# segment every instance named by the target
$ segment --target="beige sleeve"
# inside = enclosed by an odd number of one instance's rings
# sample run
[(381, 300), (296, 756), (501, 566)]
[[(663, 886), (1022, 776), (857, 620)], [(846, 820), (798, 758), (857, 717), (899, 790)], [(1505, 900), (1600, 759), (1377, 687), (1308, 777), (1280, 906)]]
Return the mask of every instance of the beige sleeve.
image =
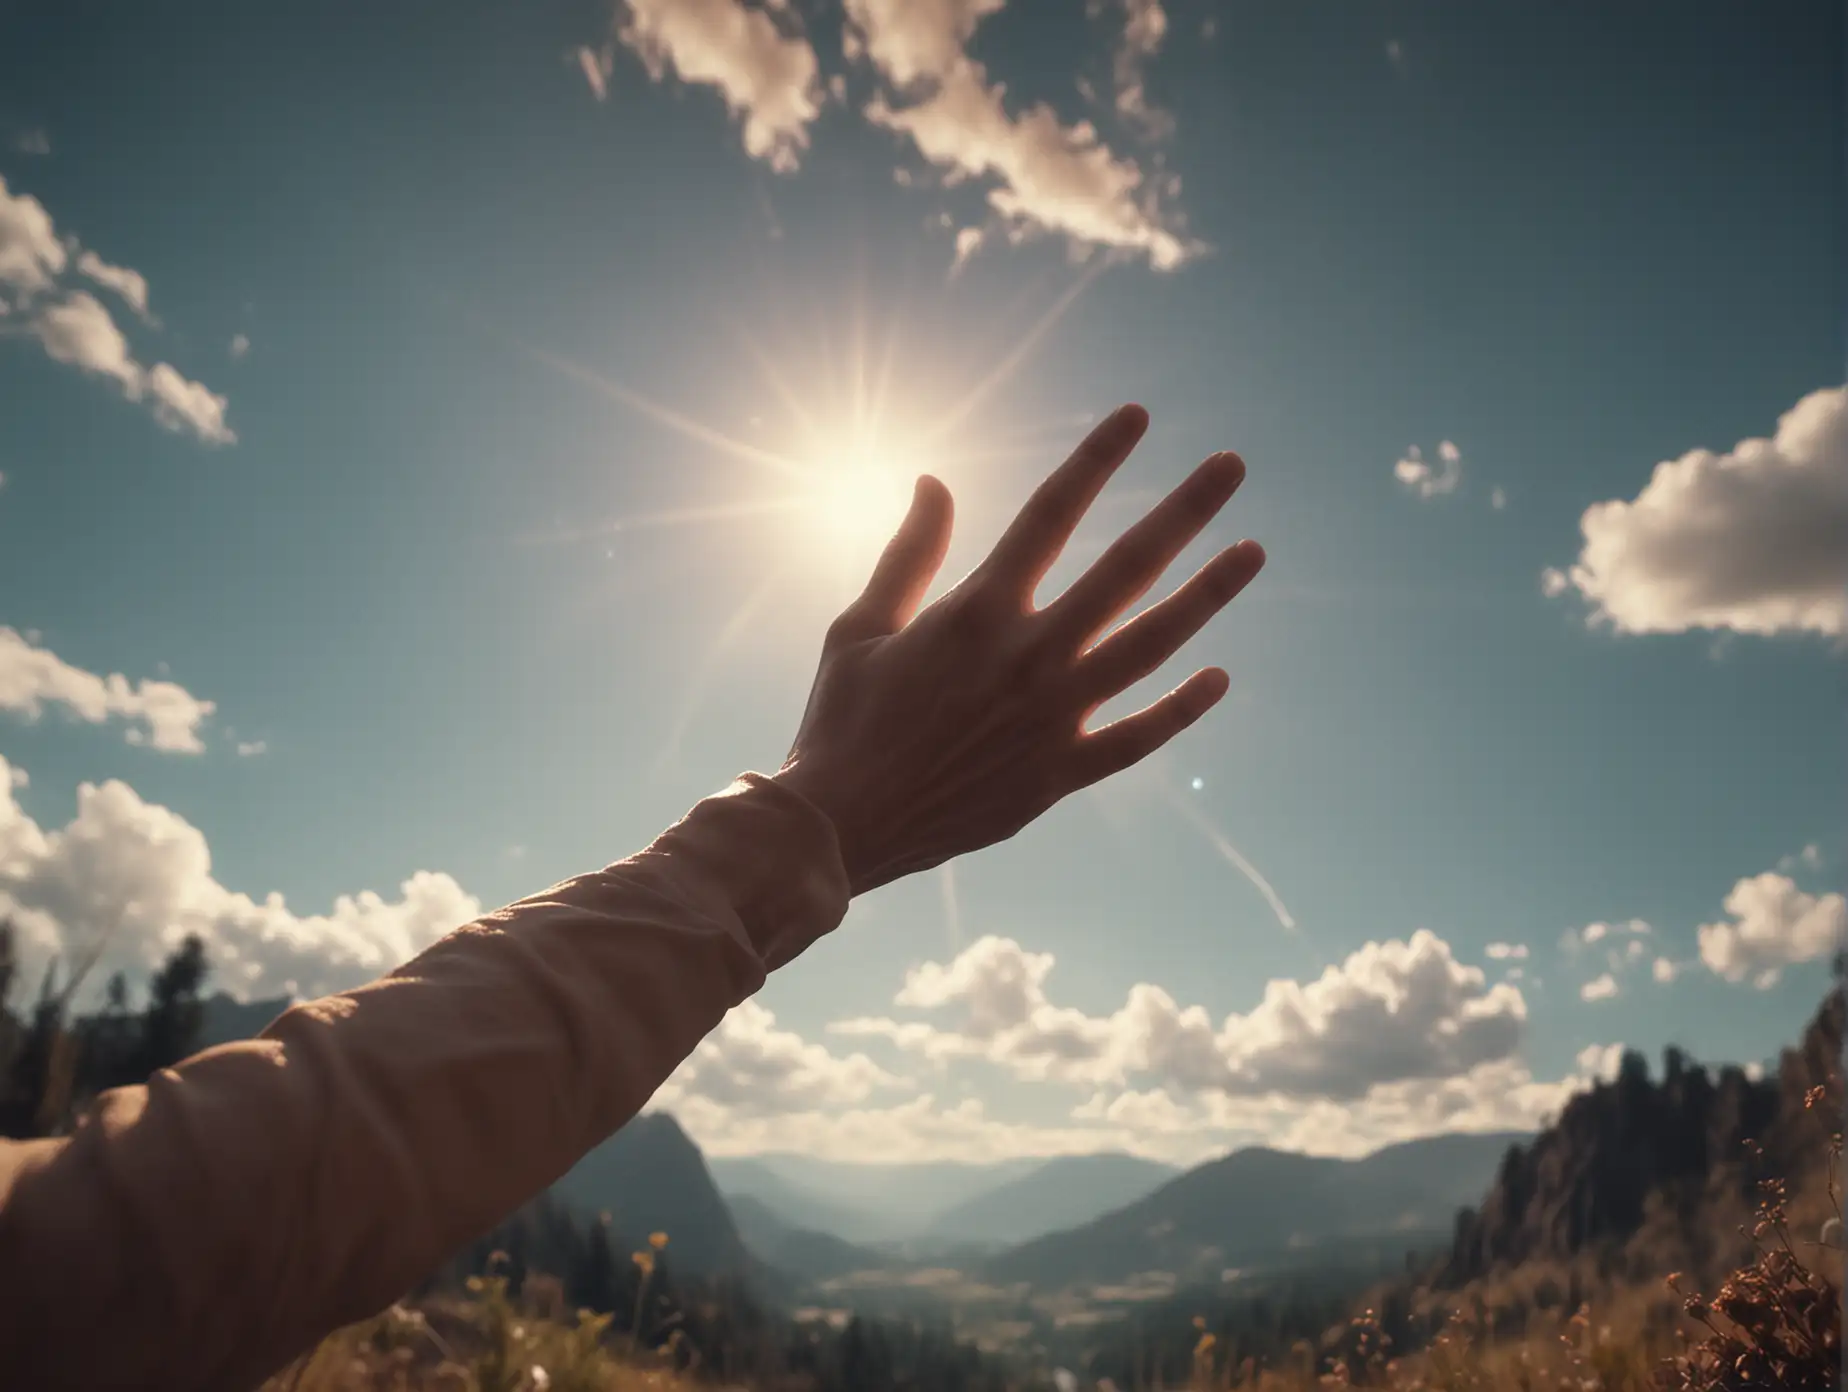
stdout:
[(483, 917), (371, 985), (292, 1008), (257, 1039), (209, 1049), (141, 1086), (109, 1092), (69, 1137), (0, 1146), (0, 1382), (25, 1387), (248, 1389), (332, 1329), (383, 1308), (445, 1259), (564, 1173), (584, 1153), (633, 1115), (726, 1011), (843, 918), (849, 896), (832, 825), (814, 807), (772, 781), (748, 774), (724, 793), (705, 800), (644, 853)]

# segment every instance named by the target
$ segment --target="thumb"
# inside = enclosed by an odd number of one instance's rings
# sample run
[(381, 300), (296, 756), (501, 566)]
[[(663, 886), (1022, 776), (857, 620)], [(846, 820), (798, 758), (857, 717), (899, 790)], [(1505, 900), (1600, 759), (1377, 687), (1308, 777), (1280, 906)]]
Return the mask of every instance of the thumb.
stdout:
[(830, 637), (840, 641), (862, 641), (891, 634), (909, 622), (944, 560), (951, 537), (954, 508), (951, 494), (941, 481), (926, 474), (919, 477), (908, 513), (884, 550), (864, 591), (833, 625)]

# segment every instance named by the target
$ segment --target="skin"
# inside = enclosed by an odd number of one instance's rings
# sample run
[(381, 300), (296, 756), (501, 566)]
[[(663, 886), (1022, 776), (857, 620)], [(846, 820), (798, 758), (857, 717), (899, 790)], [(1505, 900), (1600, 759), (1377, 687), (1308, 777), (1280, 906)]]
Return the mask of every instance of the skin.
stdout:
[(1240, 487), (1246, 467), (1235, 453), (1214, 454), (1111, 546), (1063, 595), (1037, 608), (1034, 594), (1089, 507), (1147, 430), (1148, 412), (1128, 404), (1103, 421), (1036, 490), (989, 555), (953, 589), (918, 611), (950, 545), (953, 505), (948, 489), (934, 477), (921, 477), (909, 510), (863, 592), (828, 629), (811, 695), (791, 752), (776, 779), (825, 812), (835, 826), (851, 891), (857, 894), (1010, 837), (1069, 794), (1139, 762), (1204, 715), (1229, 689), (1226, 672), (1207, 666), (1145, 709), (1093, 732), (1084, 727), (1098, 706), (1157, 669), (1250, 582), (1265, 563), (1263, 548), (1249, 539), (1219, 552), (1177, 590), (1099, 640), (1114, 621), (1143, 596)]

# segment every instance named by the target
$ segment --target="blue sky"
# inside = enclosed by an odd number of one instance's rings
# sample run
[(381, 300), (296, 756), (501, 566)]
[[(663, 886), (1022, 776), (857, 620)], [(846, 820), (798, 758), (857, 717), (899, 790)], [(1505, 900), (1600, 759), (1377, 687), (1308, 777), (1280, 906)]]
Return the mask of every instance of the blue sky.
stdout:
[(1249, 1139), (1341, 1151), (1445, 1127), (1532, 1124), (1625, 1045), (1763, 1060), (1816, 1004), (1843, 919), (1839, 648), (1848, 612), (1848, 405), (1843, 396), (1842, 20), (1833, 7), (1690, 4), (1644, 15), (1571, 4), (1491, 17), (1466, 4), (1271, 7), (1140, 0), (745, 5), (741, 2), (472, 4), (200, 6), (172, 15), (79, 3), (0, 20), (0, 627), (0, 751), (18, 785), (0, 809), (0, 896), (40, 959), (106, 939), (103, 966), (144, 970), (173, 931), (202, 930), (237, 992), (335, 989), (368, 978), (476, 911), (628, 852), (742, 768), (774, 768), (794, 730), (822, 629), (879, 536), (881, 481), (831, 525), (832, 492), (766, 464), (939, 471), (959, 497), (953, 578), (1097, 414), (1136, 399), (1155, 425), (1054, 577), (1058, 584), (1206, 452), (1239, 449), (1250, 480), (1174, 575), (1245, 534), (1271, 553), (1263, 578), (1188, 650), (1234, 675), (1227, 704), (1157, 761), (942, 874), (884, 889), (706, 1044), (661, 1096), (709, 1147), (889, 1158), (1128, 1147), (1182, 1160)]

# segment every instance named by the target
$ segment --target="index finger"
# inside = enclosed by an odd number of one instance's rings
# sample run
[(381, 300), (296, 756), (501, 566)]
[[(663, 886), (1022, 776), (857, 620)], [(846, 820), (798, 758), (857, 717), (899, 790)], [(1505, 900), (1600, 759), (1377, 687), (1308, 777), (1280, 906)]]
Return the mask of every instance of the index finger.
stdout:
[(986, 567), (1028, 598), (1047, 573), (1077, 525), (1113, 473), (1131, 453), (1149, 425), (1149, 415), (1140, 405), (1123, 405), (1092, 430), (1068, 458), (1035, 491), (990, 554)]

